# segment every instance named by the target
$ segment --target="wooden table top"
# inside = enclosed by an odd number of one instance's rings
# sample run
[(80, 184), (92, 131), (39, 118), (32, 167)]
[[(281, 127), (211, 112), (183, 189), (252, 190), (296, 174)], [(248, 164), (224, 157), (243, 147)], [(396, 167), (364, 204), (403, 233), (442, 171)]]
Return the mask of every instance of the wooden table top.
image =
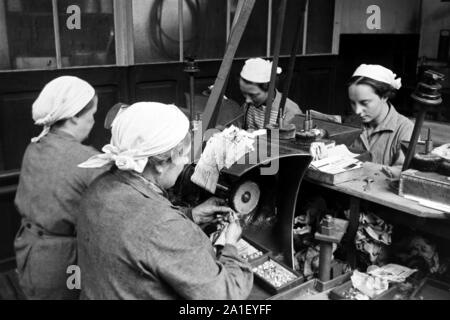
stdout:
[[(443, 219), (450, 219), (450, 214), (420, 205), (414, 201), (406, 199), (394, 193), (389, 187), (387, 178), (381, 171), (382, 165), (366, 162), (363, 166), (363, 173), (361, 177), (355, 180), (342, 183), (334, 186), (315, 181), (309, 178), (304, 178), (307, 180), (315, 184), (352, 196), (369, 201), (422, 218)], [(369, 190), (363, 191), (366, 184), (363, 180), (367, 177), (371, 177), (374, 181), (371, 185)]]

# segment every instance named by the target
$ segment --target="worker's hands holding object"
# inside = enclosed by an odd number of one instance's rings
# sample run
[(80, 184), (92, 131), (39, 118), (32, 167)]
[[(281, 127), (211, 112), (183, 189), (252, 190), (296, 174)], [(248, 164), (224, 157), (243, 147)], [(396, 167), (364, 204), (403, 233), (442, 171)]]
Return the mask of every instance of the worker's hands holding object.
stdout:
[(237, 246), (237, 242), (238, 242), (241, 236), (242, 230), (239, 220), (238, 216), (231, 208), (227, 215), (224, 216), (222, 221), (217, 225), (217, 231), (210, 235), (212, 243), (216, 246), (220, 246), (231, 245)]
[(226, 201), (217, 197), (213, 197), (192, 209), (192, 216), (193, 220), (196, 224), (215, 223), (223, 221), (225, 216), (231, 211), (234, 211), (226, 205)]
[(237, 242), (238, 242), (241, 236), (242, 232), (242, 228), (240, 224), (239, 219), (236, 214), (235, 215), (233, 211), (227, 216), (229, 224), (225, 227), (224, 231), (223, 231), (225, 239), (224, 242), (226, 244), (237, 246)]
[(213, 197), (192, 209), (192, 215), (193, 221), (197, 224), (215, 223), (219, 224), (217, 232), (213, 235), (212, 240), (214, 244), (223, 246), (227, 244), (236, 246), (241, 236), (242, 231), (242, 227), (240, 226), (239, 217), (230, 207), (226, 206), (226, 200), (215, 197)]

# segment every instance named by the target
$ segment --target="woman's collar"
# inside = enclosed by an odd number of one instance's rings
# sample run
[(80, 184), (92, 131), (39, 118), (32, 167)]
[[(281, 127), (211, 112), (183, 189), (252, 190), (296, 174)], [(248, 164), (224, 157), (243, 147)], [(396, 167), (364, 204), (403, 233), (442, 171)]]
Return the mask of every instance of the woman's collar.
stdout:
[(147, 179), (140, 174), (136, 172), (132, 171), (122, 171), (116, 168), (114, 169), (115, 174), (122, 178), (127, 183), (141, 193), (148, 197), (155, 193), (168, 199), (168, 194), (166, 190), (156, 183)]

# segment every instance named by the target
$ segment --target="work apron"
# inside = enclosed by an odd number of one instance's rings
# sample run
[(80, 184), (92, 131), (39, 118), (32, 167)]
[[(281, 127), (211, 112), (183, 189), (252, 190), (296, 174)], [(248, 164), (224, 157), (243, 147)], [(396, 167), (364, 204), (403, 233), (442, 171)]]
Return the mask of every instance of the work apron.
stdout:
[(76, 239), (75, 235), (58, 235), (52, 234), (28, 220), (22, 218), (22, 224), (16, 237), (14, 244), (16, 254), (17, 268), (20, 285), (27, 298), (33, 300), (71, 300), (79, 298), (80, 290), (75, 289), (70, 290), (67, 285), (67, 281), (71, 273), (67, 274), (67, 268), (71, 265), (76, 265), (77, 259), (77, 252)]

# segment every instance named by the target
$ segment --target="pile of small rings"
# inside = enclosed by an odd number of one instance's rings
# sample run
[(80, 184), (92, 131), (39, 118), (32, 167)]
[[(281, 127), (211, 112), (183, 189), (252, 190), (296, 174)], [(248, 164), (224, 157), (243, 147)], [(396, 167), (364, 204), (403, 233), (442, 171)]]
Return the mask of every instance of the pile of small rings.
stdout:
[(253, 269), (253, 273), (254, 272), (263, 278), (275, 287), (279, 288), (280, 287), (290, 282), (296, 278), (295, 274), (290, 272), (281, 266), (275, 263), (271, 259), (263, 264)]

